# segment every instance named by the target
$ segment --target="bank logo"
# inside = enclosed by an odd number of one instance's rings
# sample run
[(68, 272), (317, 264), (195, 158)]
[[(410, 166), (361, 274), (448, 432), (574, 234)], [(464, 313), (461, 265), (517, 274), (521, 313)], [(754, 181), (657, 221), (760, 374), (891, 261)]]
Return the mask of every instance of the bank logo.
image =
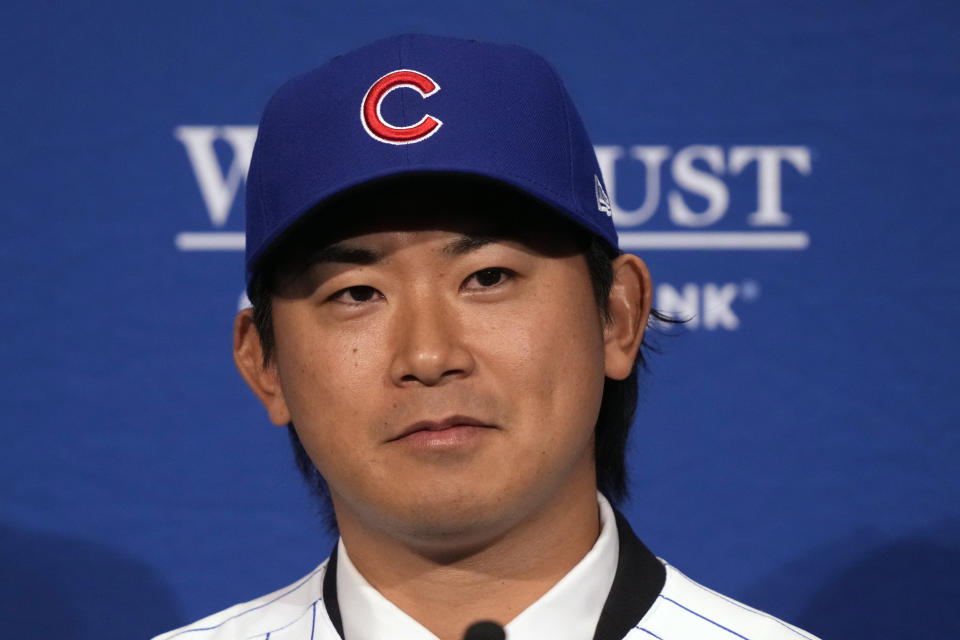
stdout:
[(397, 89), (408, 88), (417, 91), (424, 100), (439, 91), (441, 87), (428, 76), (418, 71), (407, 69), (399, 69), (386, 74), (377, 80), (366, 93), (361, 104), (361, 121), (366, 132), (376, 140), (389, 144), (400, 145), (415, 143), (422, 141), (436, 133), (443, 123), (432, 115), (426, 114), (415, 124), (408, 126), (396, 126), (385, 121), (381, 113), (381, 104), (388, 94)]
[(751, 279), (740, 282), (712, 283), (686, 283), (678, 287), (669, 283), (656, 284), (654, 307), (672, 318), (684, 321), (683, 330), (736, 330), (742, 325), (737, 309), (743, 303), (751, 303), (760, 297), (760, 285)]

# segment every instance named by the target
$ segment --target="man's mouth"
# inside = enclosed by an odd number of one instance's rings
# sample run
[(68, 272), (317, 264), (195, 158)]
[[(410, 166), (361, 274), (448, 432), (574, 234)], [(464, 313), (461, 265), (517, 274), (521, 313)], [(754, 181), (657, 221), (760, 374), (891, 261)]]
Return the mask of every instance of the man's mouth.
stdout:
[(454, 415), (438, 421), (428, 420), (419, 421), (410, 425), (405, 428), (397, 435), (389, 440), (388, 443), (406, 438), (415, 434), (422, 434), (427, 435), (456, 429), (467, 428), (496, 428), (495, 425), (490, 424), (478, 419), (469, 416), (459, 415)]

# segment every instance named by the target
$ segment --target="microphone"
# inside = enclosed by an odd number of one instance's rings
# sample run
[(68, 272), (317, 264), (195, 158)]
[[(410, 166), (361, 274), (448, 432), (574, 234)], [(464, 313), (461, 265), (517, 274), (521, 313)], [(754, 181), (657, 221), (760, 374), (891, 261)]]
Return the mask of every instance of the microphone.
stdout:
[(466, 630), (463, 640), (506, 640), (506, 635), (502, 626), (493, 621), (485, 620), (473, 623)]

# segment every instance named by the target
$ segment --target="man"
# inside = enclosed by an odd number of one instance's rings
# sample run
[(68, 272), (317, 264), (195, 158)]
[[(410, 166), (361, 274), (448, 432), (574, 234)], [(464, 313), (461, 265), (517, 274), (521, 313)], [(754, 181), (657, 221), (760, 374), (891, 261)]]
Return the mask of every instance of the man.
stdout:
[(160, 637), (165, 638), (268, 638), (456, 640), (476, 621), (493, 620), (511, 640), (657, 638), (662, 640), (795, 639), (813, 636), (693, 583), (647, 550), (611, 506), (625, 491), (624, 449), (635, 403), (638, 354), (651, 310), (651, 277), (639, 257), (618, 252), (610, 205), (589, 139), (557, 75), (541, 58), (521, 48), (423, 36), (401, 36), (374, 43), (289, 82), (273, 96), (263, 115), (247, 183), (247, 277), (253, 309), (240, 312), (235, 325), (235, 360), (276, 425), (288, 425), (302, 470), (331, 507), (341, 539), (328, 560), (296, 584)]

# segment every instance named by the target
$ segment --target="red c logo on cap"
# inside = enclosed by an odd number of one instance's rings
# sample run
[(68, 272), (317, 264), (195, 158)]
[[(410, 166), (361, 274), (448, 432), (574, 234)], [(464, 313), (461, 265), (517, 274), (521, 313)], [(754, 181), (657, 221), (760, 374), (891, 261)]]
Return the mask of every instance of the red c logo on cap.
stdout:
[(434, 134), (442, 124), (440, 120), (428, 114), (424, 115), (416, 124), (408, 126), (396, 126), (385, 122), (380, 112), (382, 100), (393, 90), (404, 87), (416, 90), (425, 99), (440, 90), (439, 85), (426, 75), (417, 71), (406, 69), (401, 69), (390, 72), (378, 79), (368, 90), (363, 99), (361, 110), (361, 120), (366, 131), (372, 137), (381, 142), (398, 145), (419, 142)]

